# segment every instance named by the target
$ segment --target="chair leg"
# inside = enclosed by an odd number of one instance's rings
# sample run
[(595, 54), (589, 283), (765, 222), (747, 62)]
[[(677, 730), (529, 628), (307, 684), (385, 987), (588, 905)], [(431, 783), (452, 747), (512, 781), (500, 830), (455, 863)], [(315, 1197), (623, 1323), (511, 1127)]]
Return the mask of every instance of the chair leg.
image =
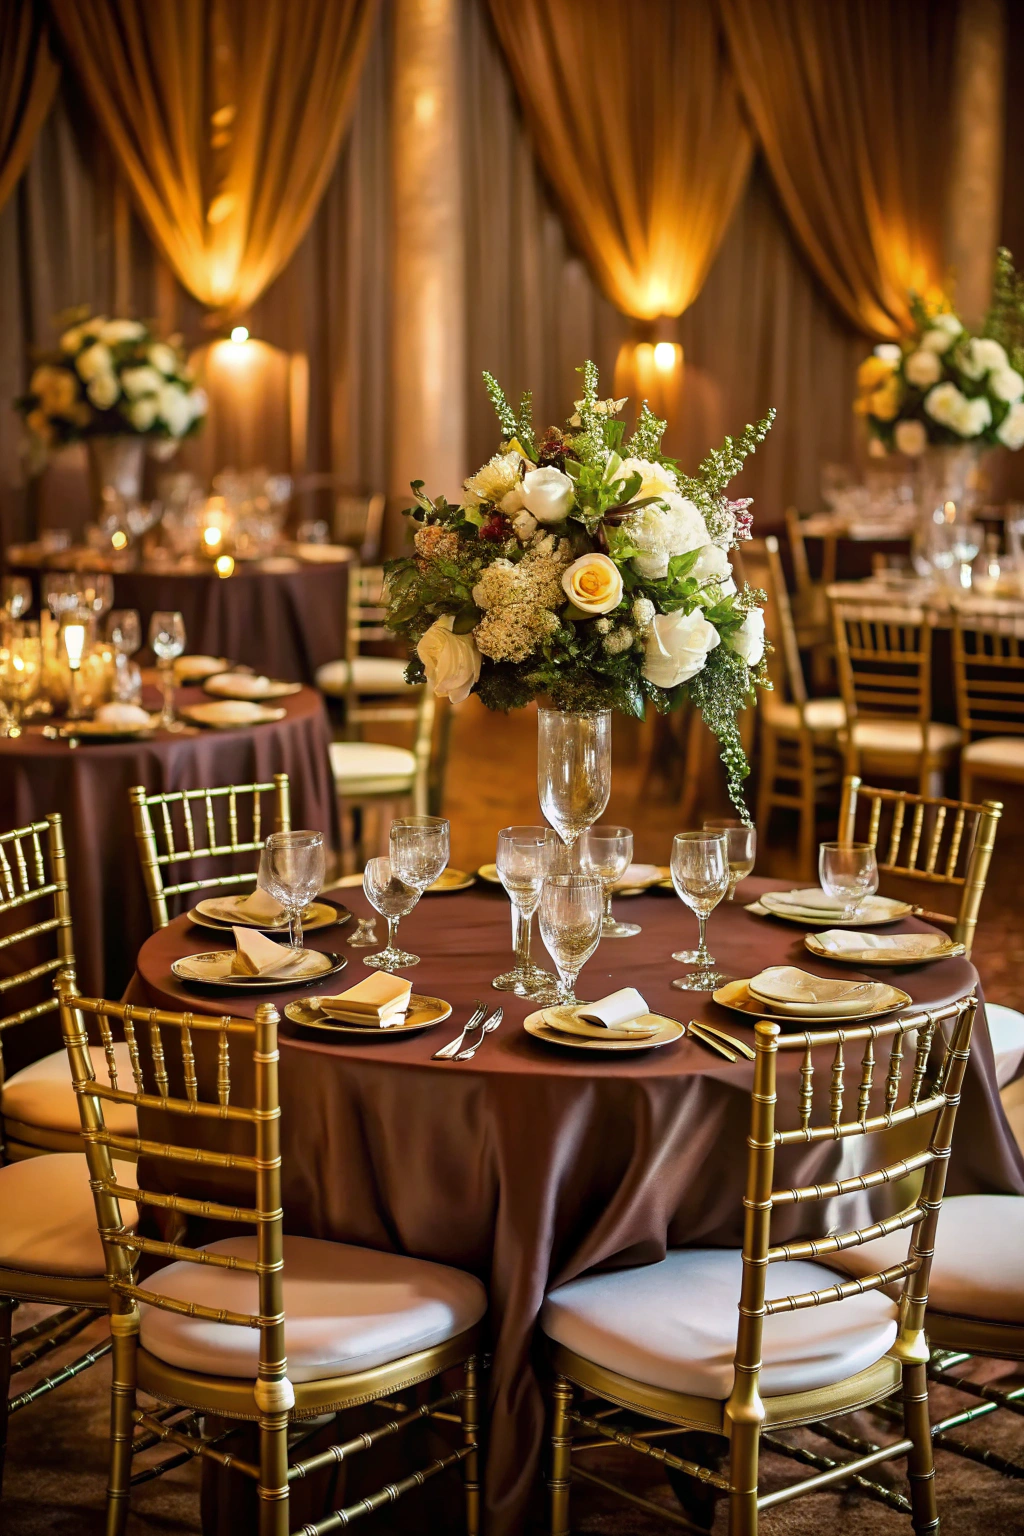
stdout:
[(108, 1536), (123, 1536), (128, 1519), (132, 1468), (132, 1448), (134, 1432), (133, 1415), (136, 1405), (138, 1328), (140, 1320), (138, 1310), (134, 1308), (130, 1311), (110, 1314), (110, 1325), (112, 1340), (111, 1419), (106, 1531)]
[(769, 829), (775, 776), (777, 747), (775, 733), (762, 722), (761, 739), (761, 747), (756, 815), (755, 819), (759, 838), (766, 843)]
[(479, 1536), (480, 1527), (479, 1438), (478, 1361), (473, 1356), (466, 1363), (461, 1415), (464, 1445), (474, 1447), (463, 1461), (465, 1504), (466, 1536)]
[(553, 1414), (551, 1440), (551, 1465), (548, 1485), (550, 1493), (550, 1536), (569, 1536), (570, 1530), (569, 1514), (571, 1449), (572, 1427), (568, 1416), (573, 1402), (572, 1384), (564, 1377), (555, 1377), (553, 1389)]
[(939, 1520), (935, 1488), (934, 1458), (929, 1418), (927, 1369), (924, 1363), (904, 1365), (902, 1399), (905, 1435), (914, 1442), (908, 1453), (908, 1473), (912, 1511), (912, 1527), (917, 1534), (939, 1531)]
[(0, 1297), (0, 1494), (2, 1494), (8, 1419), (8, 1399), (11, 1370), (11, 1346), (14, 1303), (10, 1297)]
[(758, 1512), (757, 1501), (760, 1423), (741, 1423), (732, 1425), (730, 1440), (730, 1455), (729, 1536), (758, 1536)]
[(815, 788), (814, 769), (815, 765), (813, 741), (806, 733), (801, 736), (799, 751), (800, 755), (800, 801), (798, 843), (799, 879), (813, 878), (815, 872), (813, 868), (816, 824)]

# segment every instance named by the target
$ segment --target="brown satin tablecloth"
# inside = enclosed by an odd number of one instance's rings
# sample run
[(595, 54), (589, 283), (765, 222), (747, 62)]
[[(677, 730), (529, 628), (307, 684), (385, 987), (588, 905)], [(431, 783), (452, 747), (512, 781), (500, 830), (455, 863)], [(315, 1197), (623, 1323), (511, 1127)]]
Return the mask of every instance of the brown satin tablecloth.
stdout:
[[(535, 1325), (546, 1289), (596, 1267), (657, 1262), (670, 1246), (740, 1244), (751, 1069), (744, 1061), (733, 1066), (688, 1039), (656, 1051), (600, 1057), (546, 1046), (523, 1033), (527, 1004), (489, 989), (490, 978), (510, 963), (510, 910), (503, 892), (480, 887), (462, 894), (426, 896), (401, 928), (401, 942), (424, 958), (409, 974), (416, 989), (453, 1003), (454, 1018), (422, 1036), (337, 1044), (281, 1021), (281, 1085), (285, 1229), (455, 1264), (477, 1274), (489, 1287), (493, 1359), (486, 1483), (486, 1532), (498, 1536), (523, 1530), (537, 1489), (545, 1409), (536, 1371)], [(651, 1007), (680, 1019), (699, 1016), (749, 1040), (750, 1027), (703, 995), (673, 991), (668, 983), (681, 969), (669, 952), (695, 939), (695, 921), (672, 895), (657, 892), (618, 904), (644, 926), (637, 938), (605, 940), (584, 971), (578, 995), (594, 998), (626, 983), (639, 986)], [(994, 1191), (1024, 1194), (1024, 1164), (1001, 1112), (987, 1031), (981, 1023), (965, 1086), (948, 1186), (951, 1193)], [(172, 959), (217, 943), (182, 920), (150, 938), (142, 948), (130, 997), (158, 1007), (250, 1012), (255, 1000), (186, 990), (169, 973)], [(802, 928), (748, 914), (738, 905), (719, 907), (708, 926), (711, 948), (725, 971), (748, 976), (770, 962), (807, 963)], [(919, 1004), (941, 1004), (968, 993), (978, 980), (970, 962), (954, 959), (876, 975), (899, 982)], [(454, 1035), (477, 997), (505, 1003), (505, 1021), (470, 1064), (433, 1063), (430, 1054)], [(779, 1156), (779, 1178), (799, 1182), (831, 1177), (844, 1148), (824, 1144)], [(342, 928), (310, 935), (310, 942), (350, 957), (337, 991), (366, 975)], [(795, 1116), (799, 1058), (781, 1056), (780, 1117)], [(419, 1494), (408, 1501), (408, 1530), (424, 1530)], [(338, 893), (359, 916), (369, 911), (360, 890)], [(739, 889), (744, 899), (782, 883), (752, 879)], [(852, 970), (812, 962), (816, 972), (849, 976)], [(927, 929), (913, 918), (888, 931)], [(280, 1008), (297, 993), (269, 993)], [(231, 1521), (222, 1508), (215, 1523), (226, 1532)], [(827, 1062), (818, 1089), (828, 1093)]]
[[(119, 997), (133, 973), (137, 951), (152, 929), (132, 823), (128, 789), (138, 783), (155, 792), (265, 781), (282, 770), (290, 776), (293, 826), (322, 829), (336, 847), (337, 809), (328, 755), (329, 729), (321, 695), (306, 688), (280, 702), (287, 712), (283, 720), (245, 729), (177, 734), (157, 733), (151, 740), (79, 744), (47, 739), (31, 726), (19, 738), (0, 738), (0, 828), (13, 828), (57, 810), (63, 818), (79, 984), (84, 992)], [(209, 698), (199, 688), (177, 690), (178, 705)], [(58, 1028), (35, 1054), (61, 1046)], [(157, 693), (149, 691), (146, 705), (159, 708)], [(244, 868), (256, 858), (246, 854)], [(225, 861), (212, 867), (229, 869)]]

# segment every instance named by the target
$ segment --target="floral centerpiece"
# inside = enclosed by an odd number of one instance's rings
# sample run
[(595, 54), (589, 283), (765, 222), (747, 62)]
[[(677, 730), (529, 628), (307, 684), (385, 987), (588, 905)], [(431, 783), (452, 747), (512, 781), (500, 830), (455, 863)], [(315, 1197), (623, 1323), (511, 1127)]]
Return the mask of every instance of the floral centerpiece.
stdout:
[(644, 405), (629, 439), (619, 414), (626, 401), (600, 399), (597, 368), (589, 362), (582, 366), (583, 394), (565, 428), (536, 433), (528, 392), (514, 411), (495, 379), (483, 374), (501, 429), (500, 451), (467, 480), (458, 504), (425, 495), (422, 482), (413, 482), (414, 554), (391, 562), (387, 572), (388, 625), (410, 643), (409, 682), (427, 681), (435, 692), (458, 702), (474, 691), (487, 707), (506, 711), (545, 698), (562, 711), (586, 713), (612, 708), (643, 719), (647, 702), (666, 712), (691, 699), (720, 743), (732, 798), (746, 816), (740, 787), (749, 770), (735, 717), (765, 684), (763, 593), (736, 587), (727, 551), (751, 534), (750, 502), (728, 500), (725, 488), (769, 429), (775, 412), (710, 454), (693, 477), (660, 451), (665, 425)]

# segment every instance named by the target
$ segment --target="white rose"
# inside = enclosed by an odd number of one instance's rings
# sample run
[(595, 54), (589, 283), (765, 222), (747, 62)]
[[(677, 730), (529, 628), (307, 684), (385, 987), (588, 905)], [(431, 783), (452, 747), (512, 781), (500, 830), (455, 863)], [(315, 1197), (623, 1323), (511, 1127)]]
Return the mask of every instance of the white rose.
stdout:
[(924, 452), (928, 445), (927, 431), (923, 423), (917, 420), (910, 419), (897, 422), (894, 432), (895, 447), (899, 453), (916, 458)]
[(98, 341), (81, 353), (74, 362), (79, 375), (83, 380), (88, 381), (102, 374), (112, 373), (113, 361), (109, 348)]
[(904, 374), (908, 382), (920, 388), (927, 388), (937, 382), (941, 376), (942, 366), (937, 355), (932, 350), (920, 349), (907, 356), (904, 365)]
[(641, 475), (641, 486), (630, 500), (635, 500), (664, 495), (668, 493), (678, 494), (678, 483), (673, 473), (665, 466), (659, 463), (636, 458), (627, 458), (621, 462), (618, 477), (626, 479), (636, 472)]
[(180, 437), (187, 431), (192, 421), (192, 408), (187, 394), (180, 388), (172, 384), (164, 384), (160, 389), (158, 399), (158, 413), (173, 437)]
[(902, 355), (902, 348), (896, 343), (880, 343), (873, 348), (873, 355), (893, 366), (899, 365)]
[(126, 395), (133, 400), (146, 395), (158, 394), (163, 382), (161, 375), (153, 367), (139, 366), (123, 369), (121, 373), (121, 385)]
[(924, 401), (924, 409), (939, 424), (952, 427), (954, 418), (967, 401), (955, 384), (949, 380), (937, 385), (930, 390)]
[(988, 380), (988, 388), (997, 399), (1013, 404), (1024, 395), (1024, 376), (1011, 367), (993, 370)]
[(731, 574), (731, 566), (726, 552), (713, 544), (708, 544), (701, 548), (697, 561), (688, 574), (702, 581), (715, 580), (720, 581)]
[(125, 415), (137, 432), (148, 432), (154, 424), (157, 413), (157, 400), (152, 395), (134, 399), (127, 408)]
[(205, 391), (201, 388), (192, 388), (187, 395), (191, 416), (193, 421), (200, 419), (206, 415), (208, 407), (208, 399)]
[(167, 376), (174, 376), (178, 369), (178, 358), (174, 348), (164, 342), (155, 342), (148, 348), (147, 355), (150, 364), (161, 373)]
[(995, 435), (1002, 444), (1012, 451), (1018, 451), (1024, 444), (1024, 403), (1019, 402), (1012, 405), (1006, 416), (997, 428)]
[(481, 655), (472, 634), (453, 634), (454, 615), (445, 615), (434, 622), (421, 638), (416, 647), (417, 653), (425, 668), (428, 683), (435, 695), (448, 698), (454, 703), (462, 702), (468, 696), (479, 679), (481, 670)]
[(958, 317), (954, 314), (947, 312), (934, 317), (934, 325), (954, 337), (962, 332), (963, 326)]
[(116, 402), (121, 392), (116, 378), (113, 372), (103, 372), (94, 376), (86, 386), (86, 393), (89, 399), (98, 410), (105, 410), (111, 408)]
[(646, 634), (643, 674), (653, 685), (663, 689), (670, 689), (694, 677), (704, 668), (709, 652), (720, 644), (720, 635), (699, 609), (689, 614), (679, 612), (655, 615)]
[(977, 436), (990, 426), (992, 421), (992, 411), (990, 402), (984, 395), (970, 400), (968, 404), (968, 409), (965, 416), (967, 429), (961, 433), (965, 436)]
[(920, 349), (942, 355), (949, 349), (953, 342), (955, 336), (946, 328), (937, 326), (924, 332), (920, 339), (919, 344)]
[(598, 615), (606, 614), (619, 606), (623, 593), (623, 580), (619, 570), (612, 558), (600, 553), (592, 552), (580, 556), (567, 567), (562, 576), (562, 587), (570, 601), (583, 613)]
[(138, 322), (127, 320), (111, 320), (104, 324), (99, 333), (101, 341), (109, 346), (113, 346), (123, 342), (138, 340), (145, 335), (146, 328)]
[(573, 484), (569, 477), (554, 467), (544, 467), (530, 470), (523, 478), (520, 489), (523, 503), (527, 509), (540, 523), (553, 524), (564, 520), (574, 500)]
[(761, 661), (765, 650), (765, 623), (763, 610), (758, 607), (748, 610), (741, 625), (728, 640), (727, 644), (734, 650), (749, 667), (754, 667)]
[(983, 372), (988, 372), (1008, 368), (1008, 359), (1005, 350), (1001, 344), (991, 338), (974, 338), (970, 343), (969, 349), (976, 364), (980, 365)]

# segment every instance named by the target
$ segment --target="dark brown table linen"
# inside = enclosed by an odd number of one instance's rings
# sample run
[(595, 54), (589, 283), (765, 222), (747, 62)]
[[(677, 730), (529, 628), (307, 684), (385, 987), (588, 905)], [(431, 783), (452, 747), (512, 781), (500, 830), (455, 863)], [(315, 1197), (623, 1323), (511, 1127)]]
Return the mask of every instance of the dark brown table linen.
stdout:
[[(490, 978), (509, 964), (509, 908), (503, 892), (478, 888), (460, 895), (425, 897), (401, 928), (402, 943), (425, 958), (409, 975), (416, 991), (440, 995), (455, 1005), (453, 1019), (429, 1033), (404, 1039), (342, 1043), (300, 1032), (284, 1019), (281, 1032), (283, 1195), (288, 1230), (413, 1254), (467, 1268), (489, 1284), (493, 1351), (486, 1503), (488, 1534), (520, 1531), (537, 1486), (545, 1407), (532, 1361), (536, 1320), (546, 1289), (596, 1267), (656, 1262), (670, 1246), (740, 1243), (751, 1068), (727, 1063), (688, 1039), (657, 1051), (601, 1057), (546, 1047), (521, 1031), (528, 1005), (490, 990)], [(654, 893), (628, 902), (628, 914), (644, 926), (635, 940), (606, 940), (582, 973), (580, 996), (596, 997), (626, 983), (639, 986), (651, 1007), (677, 1018), (702, 1017), (749, 1040), (751, 1028), (703, 995), (674, 992), (668, 983), (682, 970), (669, 953), (695, 936), (695, 921), (672, 895)], [(1024, 1165), (1001, 1112), (987, 1033), (982, 1025), (968, 1074), (949, 1183), (950, 1192), (1024, 1192)], [(737, 905), (719, 907), (709, 925), (710, 946), (723, 969), (743, 976), (776, 961), (810, 964), (816, 972), (849, 976), (852, 969), (811, 961), (798, 926), (754, 917)], [(169, 973), (172, 958), (209, 947), (209, 935), (177, 922), (144, 944), (130, 995), (145, 1004), (215, 1013), (252, 1011), (255, 998), (185, 989)], [(901, 984), (921, 1005), (939, 1005), (968, 993), (978, 980), (970, 962), (951, 960), (875, 975)], [(470, 1064), (433, 1063), (431, 1053), (457, 1030), (477, 996), (505, 1003), (506, 1020)], [(801, 1182), (831, 1178), (848, 1150), (828, 1142), (780, 1155), (778, 1177)], [(311, 935), (308, 942), (348, 954), (349, 966), (337, 990), (367, 974), (341, 928)], [(795, 1120), (799, 1059), (781, 1056), (780, 1116)], [(795, 1210), (775, 1227), (781, 1236), (807, 1230), (808, 1213)], [(740, 891), (746, 899), (781, 882), (751, 880)], [(819, 1064), (818, 1085), (827, 1105), (830, 1055)], [(368, 909), (360, 891), (340, 893), (359, 915)], [(888, 931), (919, 931), (928, 925), (910, 920)], [(301, 992), (274, 992), (279, 1007)]]
[[(13, 828), (57, 810), (63, 817), (79, 983), (84, 992), (118, 997), (130, 980), (139, 948), (152, 929), (132, 823), (128, 791), (135, 783), (157, 792), (269, 780), (276, 771), (289, 773), (293, 824), (323, 830), (333, 846), (337, 841), (337, 808), (328, 756), (329, 728), (321, 696), (310, 688), (300, 693), (280, 701), (287, 713), (281, 721), (246, 729), (179, 734), (158, 733), (152, 740), (83, 744), (75, 748), (29, 729), (18, 738), (0, 738), (0, 827)], [(200, 689), (181, 689), (177, 695), (180, 705), (208, 697)], [(37, 1056), (60, 1046), (59, 1029), (41, 1041)], [(239, 868), (255, 867), (254, 855), (248, 854)], [(157, 707), (157, 694), (151, 693), (146, 703)], [(229, 870), (227, 861), (213, 867)]]

